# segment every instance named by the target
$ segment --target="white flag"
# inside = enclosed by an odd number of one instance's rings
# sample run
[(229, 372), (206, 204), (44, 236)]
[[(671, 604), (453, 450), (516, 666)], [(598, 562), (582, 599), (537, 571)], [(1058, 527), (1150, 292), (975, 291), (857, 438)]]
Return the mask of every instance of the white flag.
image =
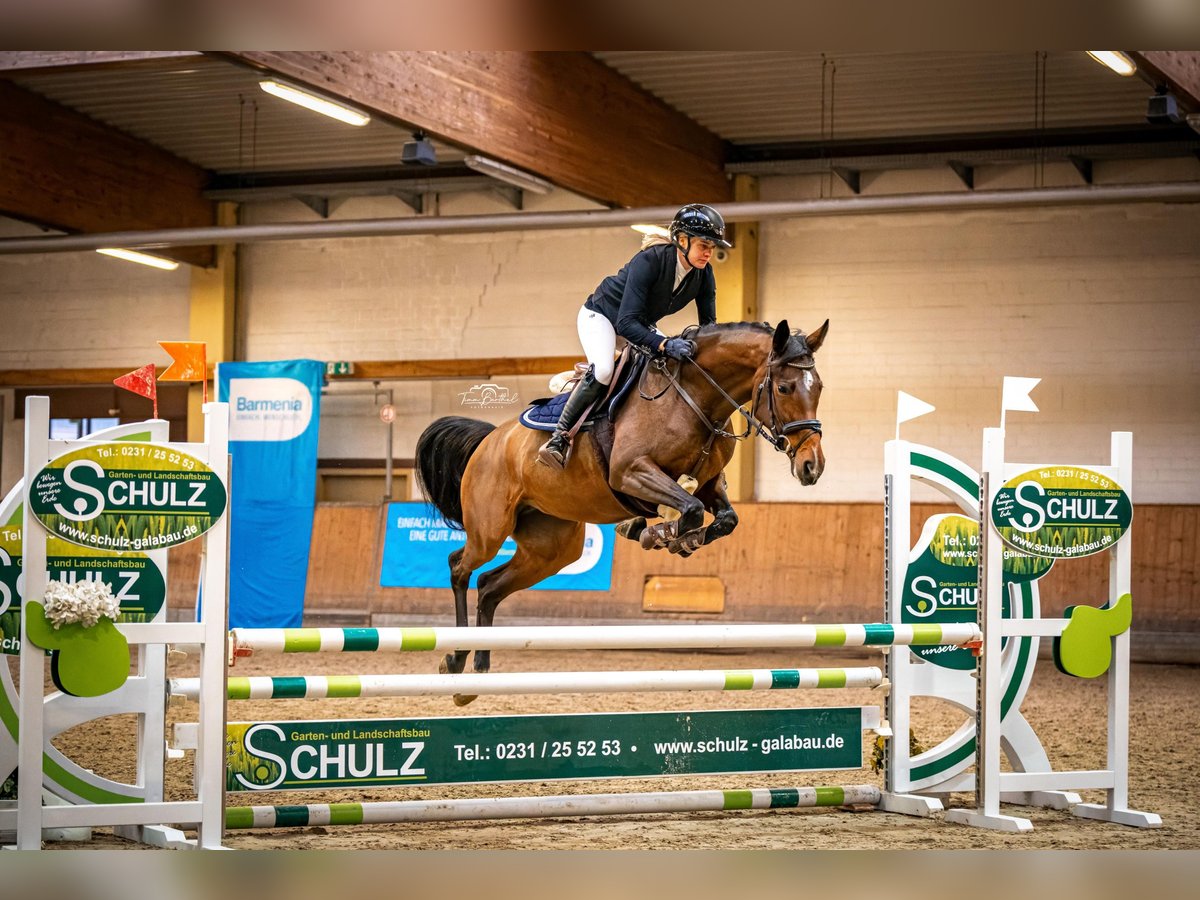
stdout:
[(1005, 376), (1003, 380), (1002, 403), (1002, 411), (1009, 410), (1019, 411), (1038, 412), (1038, 408), (1029, 395), (1032, 389), (1040, 382), (1041, 378), (1015, 377)]
[(898, 391), (896, 420), (897, 418), (897, 425), (934, 411), (936, 407), (915, 397), (903, 391)]

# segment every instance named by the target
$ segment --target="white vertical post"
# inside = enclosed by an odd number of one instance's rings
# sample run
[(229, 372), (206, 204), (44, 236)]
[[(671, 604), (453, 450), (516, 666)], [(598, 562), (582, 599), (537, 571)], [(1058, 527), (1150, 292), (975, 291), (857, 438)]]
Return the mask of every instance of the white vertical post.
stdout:
[(205, 535), (203, 583), (203, 607), (204, 643), (201, 650), (200, 675), (202, 691), (199, 715), (200, 737), (195, 757), (195, 785), (202, 807), (197, 846), (204, 849), (220, 848), (224, 826), (224, 765), (224, 744), (226, 724), (226, 666), (228, 559), (229, 527), (232, 501), (228, 443), (228, 408), (226, 403), (211, 402), (204, 405), (206, 438), (209, 454), (208, 465), (226, 486), (227, 502), (225, 514)]
[(1002, 541), (991, 525), (990, 509), (995, 496), (1004, 483), (1005, 431), (1001, 428), (985, 428), (983, 438), (980, 501), (980, 524), (978, 617), (983, 636), (982, 654), (977, 663), (977, 696), (976, 808), (972, 810), (953, 809), (946, 814), (946, 821), (1005, 831), (1030, 831), (1033, 826), (1028, 819), (1000, 814), (1001, 704), (1003, 689), (1002, 655), (1003, 552)]
[[(885, 622), (893, 626), (900, 623), (911, 526), (911, 479), (907, 464), (910, 451), (907, 442), (893, 439), (885, 444), (885, 479), (887, 483), (885, 517), (886, 576), (885, 593)], [(906, 690), (910, 683), (908, 648), (893, 646), (887, 650), (888, 706), (888, 722), (893, 732), (888, 745), (888, 791), (907, 791), (910, 783), (909, 736), (911, 723), (909, 713), (910, 699)]]
[(31, 396), (26, 399), (25, 420), (24, 495), (22, 535), (23, 605), (21, 628), (19, 718), (19, 751), (17, 841), (18, 849), (40, 849), (42, 834), (42, 789), (43, 773), (45, 652), (30, 641), (27, 634), (28, 613), (27, 606), (31, 600), (42, 601), (47, 584), (47, 552), (45, 531), (33, 514), (30, 500), (35, 477), (49, 459), (49, 399)]
[[(1114, 775), (1114, 786), (1106, 791), (1106, 802), (1102, 804), (1079, 804), (1073, 808), (1074, 815), (1139, 827), (1161, 827), (1161, 819), (1158, 814), (1128, 809), (1129, 696), (1130, 636), (1132, 628), (1112, 639), (1112, 656), (1108, 673), (1108, 708), (1107, 767)], [(1110, 552), (1108, 603), (1112, 604), (1125, 593), (1131, 593), (1132, 559), (1132, 523), (1130, 529)], [(1111, 436), (1111, 464), (1115, 472), (1115, 479), (1133, 502), (1132, 432), (1113, 432)]]

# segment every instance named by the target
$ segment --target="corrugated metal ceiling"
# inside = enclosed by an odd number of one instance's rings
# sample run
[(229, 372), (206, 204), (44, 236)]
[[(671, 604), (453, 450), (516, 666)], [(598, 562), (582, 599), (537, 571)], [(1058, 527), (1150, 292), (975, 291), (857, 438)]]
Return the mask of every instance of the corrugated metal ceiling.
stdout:
[[(411, 129), (376, 117), (361, 129), (331, 120), (263, 92), (257, 85), (263, 74), (213, 57), (196, 56), (163, 67), (47, 72), (13, 78), (16, 84), (162, 148), (197, 165), (217, 173), (302, 170), (365, 166), (394, 166), (400, 162), (402, 144), (411, 139)], [(439, 162), (460, 162), (462, 152), (435, 141)]]
[[(630, 52), (598, 52), (593, 55), (721, 137), (738, 145), (1029, 130), (1036, 125), (1039, 103), (1034, 53), (811, 53), (752, 51)], [(13, 79), (17, 84), (149, 142), (216, 173), (318, 169), (397, 165), (410, 128), (376, 118), (361, 130), (328, 120), (261, 92), (258, 73), (218, 58), (197, 56), (154, 67), (30, 73)], [(1140, 79), (1121, 79), (1078, 52), (1049, 52), (1045, 68), (1044, 127), (1142, 125), (1149, 88)], [(463, 153), (436, 143), (441, 162), (458, 162)]]
[[(782, 51), (595, 52), (599, 59), (721, 137), (736, 144), (841, 140), (979, 132), (1004, 132), (1034, 129), (1040, 109), (1035, 51), (1012, 53), (941, 52), (931, 53), (806, 53)], [(1053, 51), (1046, 54), (1043, 128), (1144, 124), (1148, 86), (1138, 78), (1121, 78), (1089, 59), (1083, 51)]]

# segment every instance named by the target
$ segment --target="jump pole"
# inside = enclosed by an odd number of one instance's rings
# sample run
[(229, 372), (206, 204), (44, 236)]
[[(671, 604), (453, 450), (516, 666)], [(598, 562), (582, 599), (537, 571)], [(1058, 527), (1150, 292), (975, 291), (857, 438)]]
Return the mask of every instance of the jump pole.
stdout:
[(860, 804), (878, 806), (881, 798), (880, 788), (868, 785), (718, 790), (646, 793), (571, 795), (525, 798), (491, 798), (433, 801), (412, 801), (231, 807), (226, 810), (226, 829), (238, 829), (486, 820), (524, 818), (588, 816), (850, 806)]
[(484, 628), (346, 628), (234, 629), (230, 632), (232, 657), (246, 657), (256, 652), (295, 653), (405, 651), (508, 650), (709, 649), (736, 647), (774, 649), (906, 646), (967, 645), (981, 640), (982, 634), (976, 623), (922, 624), (888, 624), (797, 625), (777, 624), (580, 626), (504, 626)]
[[(598, 672), (471, 673), (442, 675), (318, 675), (283, 677), (264, 676), (228, 678), (227, 688), (229, 700), (310, 699), (374, 697), (435, 696), (462, 694), (485, 695), (693, 691), (754, 691), (788, 689), (849, 688), (873, 688), (883, 684), (882, 670), (878, 667), (844, 668)], [(197, 701), (202, 688), (198, 678), (170, 679), (170, 696)]]

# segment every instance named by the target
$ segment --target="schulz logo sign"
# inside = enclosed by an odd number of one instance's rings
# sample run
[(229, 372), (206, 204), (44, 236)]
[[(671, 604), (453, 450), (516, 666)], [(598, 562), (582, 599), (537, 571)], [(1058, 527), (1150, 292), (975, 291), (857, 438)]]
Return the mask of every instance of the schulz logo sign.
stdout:
[(30, 491), (31, 511), (54, 537), (91, 549), (120, 552), (153, 550), (178, 545), (197, 538), (212, 527), (225, 511), (227, 498), (224, 484), (204, 463), (186, 453), (152, 444), (116, 442), (75, 450), (48, 463), (35, 477)]
[(1113, 546), (1129, 528), (1133, 507), (1128, 496), (1114, 480), (1092, 470), (1071, 466), (1049, 466), (1025, 472), (1009, 480), (997, 493), (991, 505), (992, 522), (1005, 543), (1024, 552), (1050, 558), (1076, 558), (1101, 552)]
[(512, 392), (506, 387), (492, 383), (474, 384), (469, 390), (459, 393), (460, 403), (464, 406), (472, 406), (484, 408), (491, 408), (512, 406), (520, 400), (517, 392)]

